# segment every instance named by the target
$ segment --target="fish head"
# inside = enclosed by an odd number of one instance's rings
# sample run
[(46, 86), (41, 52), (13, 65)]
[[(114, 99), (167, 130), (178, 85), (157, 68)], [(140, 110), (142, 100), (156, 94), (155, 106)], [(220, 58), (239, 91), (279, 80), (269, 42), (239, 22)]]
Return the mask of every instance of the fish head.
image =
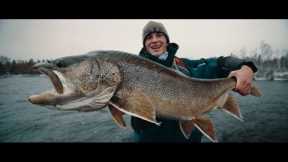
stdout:
[(89, 111), (101, 109), (107, 105), (109, 101), (112, 97), (116, 90), (117, 86), (121, 80), (119, 70), (117, 66), (107, 62), (94, 59), (83, 58), (79, 59), (80, 58), (75, 59), (75, 58), (66, 57), (64, 58), (56, 59), (56, 60), (44, 63), (36, 64), (33, 68), (48, 76), (54, 87), (54, 89), (43, 92), (39, 94), (33, 95), (28, 98), (28, 101), (34, 104), (44, 106), (51, 106), (59, 110), (66, 110)]

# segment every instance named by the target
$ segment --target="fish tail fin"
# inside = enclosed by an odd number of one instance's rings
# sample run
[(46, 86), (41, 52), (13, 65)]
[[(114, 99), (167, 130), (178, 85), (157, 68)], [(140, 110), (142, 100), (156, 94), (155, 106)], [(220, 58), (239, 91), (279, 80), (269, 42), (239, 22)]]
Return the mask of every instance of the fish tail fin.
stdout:
[(262, 96), (262, 93), (261, 92), (256, 86), (252, 85), (251, 88), (251, 93), (250, 94), (254, 96), (258, 97)]
[(235, 118), (241, 121), (244, 121), (242, 116), (240, 110), (239, 106), (234, 97), (230, 95), (229, 94), (225, 103), (221, 108), (221, 110), (222, 110)]

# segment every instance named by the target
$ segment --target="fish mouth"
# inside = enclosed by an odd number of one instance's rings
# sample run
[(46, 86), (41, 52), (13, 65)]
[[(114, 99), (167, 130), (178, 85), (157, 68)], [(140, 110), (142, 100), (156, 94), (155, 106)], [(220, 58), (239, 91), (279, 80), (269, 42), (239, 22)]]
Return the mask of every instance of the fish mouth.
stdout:
[(33, 68), (34, 69), (39, 71), (39, 72), (44, 74), (48, 76), (52, 83), (54, 87), (54, 88), (58, 94), (63, 94), (64, 92), (64, 87), (60, 79), (56, 73), (55, 73), (51, 67), (47, 66), (47, 64), (45, 64), (45, 67), (43, 64), (39, 65), (36, 64)]

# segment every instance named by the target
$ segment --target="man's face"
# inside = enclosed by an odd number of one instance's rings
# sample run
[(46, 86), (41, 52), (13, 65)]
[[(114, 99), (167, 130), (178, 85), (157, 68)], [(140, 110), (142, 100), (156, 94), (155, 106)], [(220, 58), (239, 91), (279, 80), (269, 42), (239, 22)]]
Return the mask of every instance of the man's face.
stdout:
[(145, 44), (144, 42), (146, 50), (153, 55), (158, 57), (162, 54), (167, 51), (167, 40), (164, 34), (162, 33), (155, 33), (155, 32), (150, 34), (146, 37)]

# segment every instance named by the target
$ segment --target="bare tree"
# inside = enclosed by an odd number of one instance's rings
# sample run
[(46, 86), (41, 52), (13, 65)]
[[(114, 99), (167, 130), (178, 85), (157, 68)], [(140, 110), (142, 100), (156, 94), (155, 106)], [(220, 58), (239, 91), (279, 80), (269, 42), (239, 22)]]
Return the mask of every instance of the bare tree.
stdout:
[(9, 58), (5, 56), (0, 56), (0, 63), (3, 64), (7, 64), (5, 63), (10, 62), (10, 58)]
[(260, 54), (261, 54), (263, 59), (268, 60), (272, 59), (273, 53), (272, 47), (267, 43), (266, 42), (262, 40), (260, 43)]
[(247, 51), (246, 47), (242, 47), (239, 52), (240, 59), (241, 58), (246, 58), (247, 56)]

